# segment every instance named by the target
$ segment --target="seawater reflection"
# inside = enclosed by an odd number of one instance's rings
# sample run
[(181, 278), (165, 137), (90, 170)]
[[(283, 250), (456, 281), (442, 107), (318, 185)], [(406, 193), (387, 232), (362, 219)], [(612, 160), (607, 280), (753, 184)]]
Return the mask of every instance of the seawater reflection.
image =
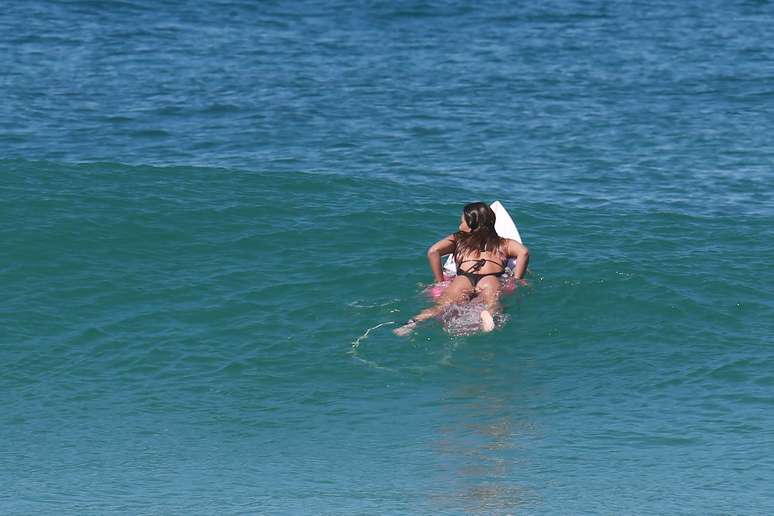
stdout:
[(443, 486), (432, 502), (441, 510), (450, 510), (484, 514), (505, 514), (539, 506), (541, 502), (540, 490), (531, 473), (538, 467), (532, 449), (542, 441), (543, 435), (532, 409), (534, 397), (540, 395), (527, 381), (524, 374), (525, 369), (533, 368), (534, 364), (506, 359), (496, 352), (468, 351), (453, 370), (462, 381), (457, 381), (453, 390), (444, 393), (444, 399), (440, 401), (446, 423), (438, 430), (438, 439), (431, 445), (445, 469), (439, 473), (438, 484)]

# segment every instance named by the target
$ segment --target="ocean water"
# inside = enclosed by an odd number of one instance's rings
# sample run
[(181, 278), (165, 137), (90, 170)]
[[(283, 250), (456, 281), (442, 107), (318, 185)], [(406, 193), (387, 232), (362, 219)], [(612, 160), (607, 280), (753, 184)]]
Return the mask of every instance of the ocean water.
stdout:
[[(338, 2), (29, 0), (3, 3), (0, 25), (0, 514), (771, 514), (774, 510), (774, 140), (774, 4), (764, 1)], [(527, 285), (504, 299), (505, 321), (493, 334), (458, 334), (431, 320), (409, 338), (396, 338), (390, 330), (430, 302), (422, 293), (432, 278), (425, 259), (426, 246), (456, 229), (464, 202), (500, 200), (510, 211), (532, 253)]]

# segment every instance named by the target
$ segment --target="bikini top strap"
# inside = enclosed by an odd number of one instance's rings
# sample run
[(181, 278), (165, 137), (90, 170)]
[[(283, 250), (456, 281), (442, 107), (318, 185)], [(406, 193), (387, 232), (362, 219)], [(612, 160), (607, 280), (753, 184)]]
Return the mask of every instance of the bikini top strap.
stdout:
[(497, 261), (482, 258), (475, 260), (464, 260), (458, 263), (457, 266), (458, 272), (460, 266), (464, 263), (474, 262), (474, 265), (464, 272), (469, 273), (477, 272), (488, 262), (493, 263), (502, 267), (505, 271), (505, 266), (500, 262), (495, 262)]

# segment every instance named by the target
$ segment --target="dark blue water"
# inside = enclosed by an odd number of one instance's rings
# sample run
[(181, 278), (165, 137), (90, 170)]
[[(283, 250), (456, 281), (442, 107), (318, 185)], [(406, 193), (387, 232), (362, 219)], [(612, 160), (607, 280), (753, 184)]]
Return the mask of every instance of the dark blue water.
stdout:
[[(124, 2), (36, 1), (4, 3), (0, 18), (0, 480), (0, 512), (11, 514), (768, 514), (773, 511), (774, 285), (774, 143), (774, 7), (768, 2), (392, 2)], [(433, 320), (404, 340), (389, 331), (429, 302), (421, 292), (432, 279), (424, 257), (427, 246), (456, 229), (464, 202), (499, 200), (508, 208), (532, 254), (527, 285), (505, 299), (505, 323), (492, 334), (457, 335)]]

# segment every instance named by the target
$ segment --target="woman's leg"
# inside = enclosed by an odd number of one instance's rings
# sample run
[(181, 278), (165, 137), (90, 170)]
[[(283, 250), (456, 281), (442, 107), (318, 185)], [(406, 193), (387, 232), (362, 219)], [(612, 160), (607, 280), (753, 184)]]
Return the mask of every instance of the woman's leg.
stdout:
[(415, 328), (418, 323), (436, 316), (442, 312), (448, 305), (459, 302), (467, 298), (473, 293), (473, 289), (470, 280), (462, 276), (457, 276), (451, 283), (440, 297), (435, 305), (420, 312), (412, 318), (407, 323), (393, 331), (396, 335), (403, 336), (410, 334)]
[(493, 330), (495, 326), (493, 316), (501, 310), (501, 306), (499, 301), (501, 290), (501, 286), (499, 278), (495, 276), (488, 276), (478, 281), (477, 290), (485, 305), (485, 309), (480, 313), (482, 329), (485, 333)]

